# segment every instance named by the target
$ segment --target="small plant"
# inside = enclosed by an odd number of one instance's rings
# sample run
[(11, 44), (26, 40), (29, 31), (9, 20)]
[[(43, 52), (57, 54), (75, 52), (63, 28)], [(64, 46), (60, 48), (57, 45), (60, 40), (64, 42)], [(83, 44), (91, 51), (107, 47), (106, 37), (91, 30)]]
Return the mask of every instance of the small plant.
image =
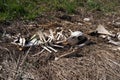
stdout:
[(90, 10), (101, 10), (101, 4), (93, 0), (87, 0), (87, 6), (89, 7), (86, 7)]

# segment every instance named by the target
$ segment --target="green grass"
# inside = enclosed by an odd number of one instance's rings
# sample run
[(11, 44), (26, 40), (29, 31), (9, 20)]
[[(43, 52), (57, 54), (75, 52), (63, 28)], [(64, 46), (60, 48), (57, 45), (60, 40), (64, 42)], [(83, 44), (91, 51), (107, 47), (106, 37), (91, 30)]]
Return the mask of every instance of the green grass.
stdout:
[(107, 12), (111, 12), (115, 11), (117, 6), (120, 6), (119, 4), (119, 0), (87, 0), (85, 8), (86, 6), (87, 10), (94, 11), (98, 11)]
[(42, 10), (43, 9), (39, 8), (37, 10), (37, 5), (36, 7), (37, 3), (35, 1), (29, 0), (24, 0), (26, 1), (20, 0), (2, 0), (4, 1), (1, 0), (0, 3), (0, 21), (3, 20), (11, 20), (16, 18), (23, 19), (32, 19), (36, 17)]
[(55, 11), (62, 10), (67, 13), (74, 13), (76, 9), (76, 8), (80, 7), (84, 7), (86, 10), (91, 11), (95, 11), (110, 12), (115, 11), (116, 7), (119, 6), (119, 0), (0, 0), (0, 21), (8, 20), (19, 19), (29, 19), (27, 20), (33, 19), (39, 15), (44, 12), (51, 11)]

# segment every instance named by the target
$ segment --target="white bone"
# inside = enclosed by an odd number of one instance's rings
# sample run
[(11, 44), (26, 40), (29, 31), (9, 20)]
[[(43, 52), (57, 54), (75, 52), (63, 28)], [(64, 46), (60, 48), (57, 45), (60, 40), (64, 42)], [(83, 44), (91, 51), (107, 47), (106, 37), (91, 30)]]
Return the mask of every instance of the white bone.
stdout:
[(118, 40), (120, 41), (120, 32), (118, 32), (117, 35)]
[(22, 46), (25, 46), (25, 43), (26, 41), (24, 37), (20, 37), (19, 41), (21, 42), (17, 44), (19, 45)]
[(117, 46), (120, 46), (120, 42), (116, 42), (116, 41), (111, 40), (108, 42)]
[(62, 35), (60, 34), (58, 34), (57, 40), (61, 40), (59, 39), (62, 38)]
[(110, 41), (108, 42), (117, 46), (120, 46), (120, 41), (115, 41), (111, 39), (111, 37), (106, 38)]
[(43, 43), (41, 41), (36, 39), (37, 38), (32, 39), (26, 46), (30, 46), (39, 45)]
[(40, 31), (36, 33), (38, 34), (41, 41), (45, 43), (46, 41), (44, 34)]
[(55, 44), (51, 46), (62, 48), (64, 48), (64, 46), (56, 45)]
[(47, 41), (48, 42), (50, 42), (55, 40), (55, 38), (53, 34), (53, 31), (50, 29), (49, 28), (50, 35), (47, 36), (49, 37)]
[(58, 51), (53, 48), (49, 46), (47, 46), (47, 47), (55, 52), (56, 52)]
[(56, 44), (63, 43), (65, 40), (61, 41), (57, 41)]
[(96, 28), (97, 33), (102, 34), (113, 36), (113, 34), (112, 34), (107, 30), (106, 30), (104, 26), (100, 24), (100, 26), (99, 24), (97, 30)]
[(58, 40), (63, 39), (64, 40), (68, 39), (63, 35), (63, 30), (59, 32), (56, 34), (57, 41)]
[(57, 57), (55, 57), (55, 61), (59, 60), (59, 58)]
[(52, 40), (53, 39), (54, 41), (54, 37), (52, 29), (49, 30)]
[(71, 35), (73, 31), (70, 29), (69, 30)]
[(81, 36), (84, 34), (80, 31), (75, 31), (71, 33), (71, 37), (76, 36), (76, 37)]
[(35, 33), (30, 39), (31, 40), (37, 36)]
[(41, 46), (41, 47), (51, 53), (52, 53), (51, 49), (50, 51), (46, 46)]

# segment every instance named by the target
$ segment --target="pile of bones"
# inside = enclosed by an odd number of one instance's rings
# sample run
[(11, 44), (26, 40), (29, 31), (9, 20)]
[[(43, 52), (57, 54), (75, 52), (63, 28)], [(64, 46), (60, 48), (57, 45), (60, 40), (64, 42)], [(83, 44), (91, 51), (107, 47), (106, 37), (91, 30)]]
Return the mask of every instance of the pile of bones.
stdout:
[[(22, 47), (28, 47), (40, 45), (39, 46), (43, 49), (39, 52), (41, 53), (46, 50), (47, 51), (51, 53), (54, 52), (58, 52), (58, 50), (56, 49), (60, 48), (64, 48), (66, 44), (67, 45), (68, 44), (73, 46), (75, 45), (79, 45), (78, 43), (78, 41), (82, 41), (83, 44), (79, 44), (81, 45), (85, 44), (83, 43), (87, 41), (87, 39), (81, 31), (74, 31), (74, 32), (69, 29), (68, 32), (66, 32), (62, 29), (64, 28), (59, 27), (54, 30), (50, 29), (46, 31), (42, 30), (37, 31), (32, 37), (29, 38), (31, 39), (28, 39), (24, 37), (19, 33), (18, 35), (14, 36), (14, 41), (11, 43)], [(78, 40), (78, 37), (81, 37), (81, 40)]]
[[(66, 32), (62, 29), (64, 28), (59, 27), (54, 30), (50, 29), (46, 31), (42, 30), (44, 31), (41, 30), (37, 31), (33, 36), (28, 39), (27, 40), (24, 36), (23, 38), (23, 35), (19, 34), (15, 37), (14, 35), (14, 39), (15, 38), (13, 42), (11, 43), (22, 47), (29, 47), (38, 45), (43, 49), (39, 52), (41, 53), (46, 50), (47, 51), (51, 53), (53, 52), (57, 52), (59, 51), (55, 48), (63, 48), (66, 46), (64, 45), (70, 44), (68, 45), (80, 47), (85, 45), (87, 41), (88, 42), (90, 41), (86, 38), (88, 37), (85, 37), (84, 33), (83, 33), (80, 31), (74, 31), (74, 32), (69, 29), (69, 32)], [(111, 33), (107, 30), (105, 28), (103, 25), (98, 25), (98, 28), (90, 34), (99, 34), (100, 37), (107, 39), (109, 43), (117, 46), (120, 46), (120, 33), (118, 32), (117, 34), (113, 34)], [(116, 38), (117, 36), (117, 41), (111, 40), (114, 38)]]

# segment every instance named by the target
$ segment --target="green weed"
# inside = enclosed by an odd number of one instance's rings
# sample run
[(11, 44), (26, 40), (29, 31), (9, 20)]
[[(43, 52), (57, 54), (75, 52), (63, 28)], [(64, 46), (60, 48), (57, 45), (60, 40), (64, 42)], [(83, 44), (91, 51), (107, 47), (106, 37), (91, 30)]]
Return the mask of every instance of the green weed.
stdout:
[(84, 7), (86, 10), (91, 11), (97, 11), (108, 12), (115, 11), (116, 8), (115, 7), (119, 6), (119, 0), (0, 0), (0, 21), (9, 20), (18, 19), (16, 18), (21, 19), (33, 19), (42, 13), (48, 11), (48, 12), (51, 11), (63, 11), (67, 13), (74, 13), (77, 8), (80, 7)]

